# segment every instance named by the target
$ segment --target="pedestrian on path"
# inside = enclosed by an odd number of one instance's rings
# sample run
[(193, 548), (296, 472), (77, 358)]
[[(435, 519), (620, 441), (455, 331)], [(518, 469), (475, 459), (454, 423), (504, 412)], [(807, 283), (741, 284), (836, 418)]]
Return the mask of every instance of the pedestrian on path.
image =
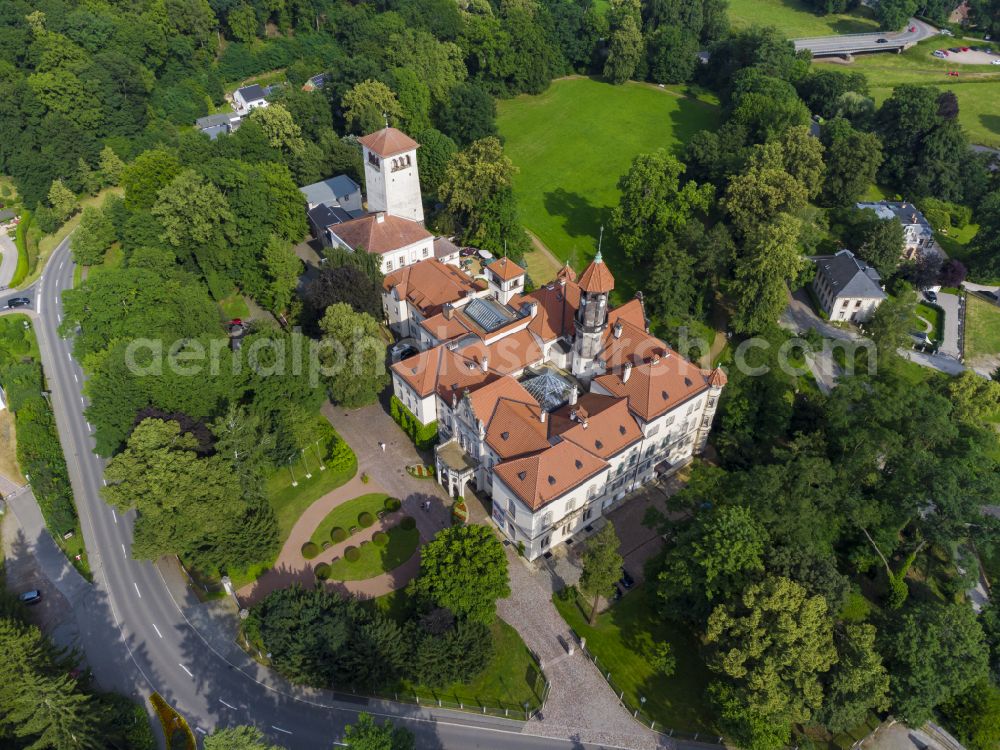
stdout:
[(379, 441), (379, 446), (382, 452), (384, 453), (386, 449), (386, 445), (383, 441)]

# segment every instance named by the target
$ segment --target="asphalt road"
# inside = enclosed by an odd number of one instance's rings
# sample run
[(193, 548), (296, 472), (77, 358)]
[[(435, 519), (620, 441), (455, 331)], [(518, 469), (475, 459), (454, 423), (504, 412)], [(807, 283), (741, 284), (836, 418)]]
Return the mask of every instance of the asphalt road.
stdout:
[(292, 750), (330, 748), (361, 710), (395, 719), (416, 734), (418, 748), (535, 750), (539, 748), (601, 748), (572, 738), (556, 739), (530, 734), (529, 725), (493, 717), (393, 703), (336, 700), (332, 693), (293, 687), (239, 651), (220, 654), (192, 628), (166, 588), (165, 580), (151, 563), (132, 560), (130, 553), (134, 517), (117, 513), (100, 498), (104, 461), (93, 453), (93, 434), (82, 412), (88, 403), (81, 393), (83, 373), (72, 356), (71, 341), (60, 338), (57, 331), (61, 318), (61, 291), (72, 286), (73, 265), (66, 241), (55, 250), (40, 281), (27, 290), (0, 292), (0, 311), (7, 312), (6, 301), (13, 296), (31, 297), (40, 349), (94, 577), (90, 595), (76, 608), (82, 646), (99, 685), (138, 697), (157, 691), (180, 710), (198, 730), (211, 731), (217, 726), (254, 723), (275, 742)]
[[(938, 34), (937, 28), (915, 18), (911, 18), (902, 32), (880, 32), (839, 35), (799, 39), (793, 40), (796, 51), (807, 49), (811, 50), (814, 57), (853, 54), (867, 52), (894, 51)], [(878, 44), (877, 39), (887, 39), (886, 43)], [(916, 27), (913, 32), (908, 30), (912, 27)]]

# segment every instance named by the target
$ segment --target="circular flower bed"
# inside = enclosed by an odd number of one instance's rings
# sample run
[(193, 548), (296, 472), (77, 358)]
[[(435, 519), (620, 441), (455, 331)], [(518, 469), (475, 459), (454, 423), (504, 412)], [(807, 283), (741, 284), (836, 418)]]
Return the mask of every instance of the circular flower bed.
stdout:
[(366, 511), (359, 514), (358, 521), (359, 525), (363, 528), (367, 528), (373, 525), (375, 520), (374, 516), (369, 512)]
[(331, 540), (335, 543), (339, 543), (343, 541), (347, 538), (347, 534), (346, 530), (341, 527), (335, 527), (331, 529)]
[(456, 501), (452, 507), (452, 523), (455, 525), (460, 525), (466, 523), (468, 520), (469, 514), (468, 509), (464, 501)]
[(401, 502), (398, 498), (392, 497), (387, 497), (384, 504), (386, 510), (390, 512), (398, 511), (401, 507)]
[(415, 528), (416, 524), (415, 519), (410, 516), (405, 516), (400, 522), (400, 527), (405, 530), (410, 530)]
[(310, 541), (303, 544), (301, 548), (301, 553), (306, 560), (315, 558), (319, 554), (320, 550), (319, 546), (313, 542)]
[(344, 559), (351, 562), (356, 562), (360, 557), (360, 551), (357, 547), (349, 546), (344, 551)]
[(314, 571), (315, 575), (318, 580), (328, 580), (330, 573), (330, 565), (326, 563), (322, 563), (317, 565)]
[(383, 532), (379, 531), (374, 534), (372, 540), (373, 544), (380, 546), (384, 546), (388, 544), (389, 538), (387, 534)]

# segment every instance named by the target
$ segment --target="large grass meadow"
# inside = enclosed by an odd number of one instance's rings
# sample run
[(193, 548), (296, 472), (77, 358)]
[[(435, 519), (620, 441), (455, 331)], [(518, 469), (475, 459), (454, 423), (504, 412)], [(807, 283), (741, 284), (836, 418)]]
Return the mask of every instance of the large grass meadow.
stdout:
[(813, 12), (805, 3), (798, 0), (730, 0), (728, 11), (730, 22), (733, 28), (740, 29), (754, 25), (761, 26), (773, 26), (781, 30), (790, 38), (799, 38), (874, 31), (878, 29), (878, 24), (871, 9), (863, 5), (849, 13), (822, 15)]
[(609, 226), (611, 211), (621, 197), (616, 185), (635, 155), (661, 148), (676, 150), (697, 131), (718, 125), (718, 107), (672, 89), (632, 82), (619, 86), (588, 78), (570, 78), (554, 81), (547, 91), (537, 96), (522, 96), (499, 102), (498, 124), (505, 141), (505, 151), (520, 170), (514, 182), (522, 223), (562, 260), (567, 260), (580, 271), (595, 254), (601, 225), (605, 226), (603, 253), (619, 281), (620, 296), (627, 297), (635, 287), (636, 272), (624, 260)]
[[(959, 103), (959, 119), (973, 143), (1000, 149), (1000, 70), (990, 65), (960, 65), (933, 57), (931, 53), (938, 48), (954, 46), (955, 42), (941, 37), (926, 40), (901, 54), (877, 54), (858, 56), (854, 63), (842, 69), (863, 72), (868, 79), (872, 95), (879, 105), (890, 96), (894, 87), (907, 83), (932, 85), (942, 91), (954, 91)], [(947, 75), (952, 71), (960, 73), (957, 77)], [(815, 66), (821, 68), (822, 62)]]

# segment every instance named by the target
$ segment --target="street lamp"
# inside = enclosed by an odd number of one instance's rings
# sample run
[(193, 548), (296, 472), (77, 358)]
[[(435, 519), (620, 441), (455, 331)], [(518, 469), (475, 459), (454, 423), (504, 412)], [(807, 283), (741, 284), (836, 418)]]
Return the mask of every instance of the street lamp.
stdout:
[(529, 705), (530, 705), (528, 701), (525, 701), (523, 705), (524, 706), (525, 714), (525, 720), (528, 720), (528, 715)]
[(305, 475), (307, 479), (311, 478), (312, 476), (304, 457), (305, 450), (304, 447), (301, 451), (301, 456), (304, 467), (306, 471)]
[(320, 441), (321, 440), (317, 440), (314, 444), (311, 444), (317, 454), (318, 459), (320, 463), (320, 471), (325, 471), (325, 463), (324, 465), (322, 454), (317, 447)]
[(288, 469), (292, 478), (291, 487), (297, 487), (298, 483), (291, 468), (292, 464), (291, 459), (288, 464)]

